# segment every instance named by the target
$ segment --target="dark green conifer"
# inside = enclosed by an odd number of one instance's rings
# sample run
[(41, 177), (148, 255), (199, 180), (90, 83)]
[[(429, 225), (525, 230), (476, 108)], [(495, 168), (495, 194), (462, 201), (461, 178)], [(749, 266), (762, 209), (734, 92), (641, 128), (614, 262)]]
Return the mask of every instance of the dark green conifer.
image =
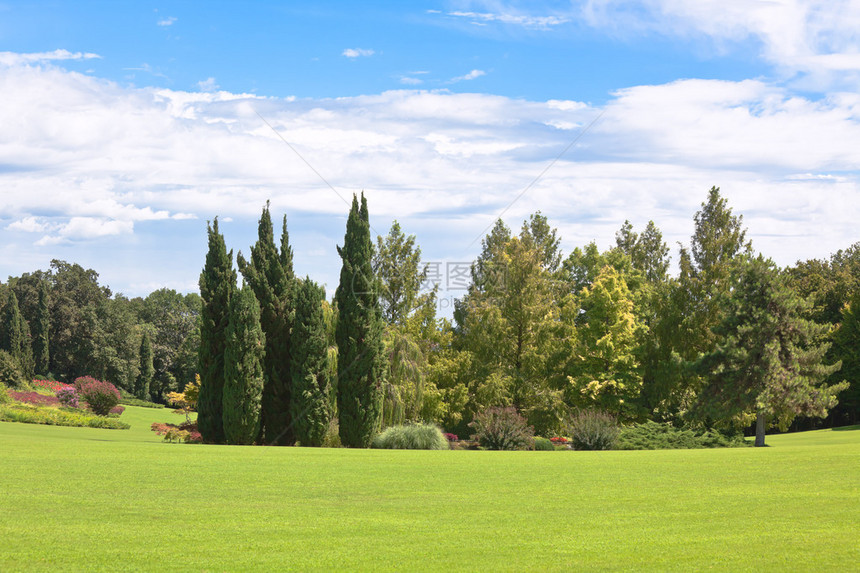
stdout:
[(261, 325), (266, 337), (266, 350), (264, 362), (265, 381), (262, 398), (262, 440), (268, 444), (289, 445), (295, 442), (290, 415), (291, 361), (291, 340), (290, 335), (294, 311), (294, 278), (292, 264), (292, 251), (290, 247), (285, 216), (283, 220), (280, 254), (275, 246), (268, 202), (259, 221), (257, 243), (251, 247), (251, 262), (246, 261), (240, 252), (237, 257), (238, 266), (246, 282), (252, 289), (260, 306)]
[(29, 343), (23, 328), (26, 324), (20, 312), (17, 299), (13, 289), (9, 288), (3, 310), (2, 321), (0, 324), (0, 350), (6, 350), (14, 359), (23, 372), (25, 372), (24, 356), (23, 351), (25, 344)]
[(226, 442), (230, 444), (253, 444), (259, 436), (261, 419), (261, 399), (264, 381), (263, 364), (265, 341), (265, 336), (260, 325), (260, 307), (250, 286), (247, 285), (236, 291), (230, 302), (230, 321), (227, 330), (223, 395), (223, 425)]
[(337, 247), (343, 263), (335, 299), (339, 312), (336, 330), (336, 338), (338, 349), (338, 405), (339, 431), (342, 444), (348, 447), (369, 447), (379, 426), (383, 394), (384, 357), (382, 340), (383, 324), (377, 290), (371, 264), (373, 249), (370, 237), (367, 203), (362, 193), (360, 209), (355, 195), (349, 215), (343, 247)]
[(148, 332), (144, 331), (141, 340), (139, 355), (140, 362), (139, 373), (135, 390), (136, 396), (141, 399), (148, 400), (152, 381), (155, 373), (153, 352), (150, 337)]
[(229, 321), (229, 304), (232, 294), (236, 288), (236, 273), (232, 265), (232, 251), (227, 252), (223, 236), (219, 233), (217, 217), (213, 225), (208, 227), (208, 240), (209, 248), (206, 258), (206, 262), (199, 281), (201, 300), (200, 344), (198, 356), (201, 379), (201, 387), (198, 402), (198, 426), (203, 439), (208, 442), (223, 443), (224, 435), (222, 410), (224, 378), (224, 365), (226, 345), (226, 332)]
[(50, 314), (48, 302), (48, 289), (46, 280), (42, 280), (39, 284), (38, 304), (32, 330), (34, 363), (36, 372), (44, 375), (49, 372), (49, 344)]
[(298, 285), (295, 317), (292, 333), (293, 340), (291, 368), (292, 374), (292, 396), (291, 409), (296, 438), (302, 446), (318, 446), (322, 445), (331, 417), (329, 392), (330, 388), (328, 357), (327, 324), (323, 304), (325, 297), (325, 290), (307, 278)]

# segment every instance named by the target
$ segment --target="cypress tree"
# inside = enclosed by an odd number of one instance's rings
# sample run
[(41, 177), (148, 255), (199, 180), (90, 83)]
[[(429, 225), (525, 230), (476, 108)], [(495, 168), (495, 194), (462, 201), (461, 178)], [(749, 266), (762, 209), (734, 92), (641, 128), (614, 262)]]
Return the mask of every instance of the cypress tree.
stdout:
[(232, 267), (232, 251), (227, 252), (223, 236), (219, 233), (217, 217), (212, 226), (207, 225), (209, 249), (206, 258), (206, 262), (199, 281), (202, 306), (200, 320), (200, 342), (198, 357), (201, 379), (201, 386), (198, 401), (198, 426), (204, 440), (208, 442), (222, 443), (224, 439), (222, 408), (222, 401), (224, 381), (224, 365), (226, 345), (226, 332), (229, 321), (229, 304), (232, 294), (236, 288), (236, 273)]
[(336, 340), (338, 348), (338, 393), (337, 397), (340, 439), (343, 445), (349, 447), (369, 447), (378, 428), (382, 408), (384, 367), (383, 326), (379, 301), (371, 264), (373, 249), (370, 237), (368, 213), (366, 199), (362, 193), (360, 209), (355, 195), (348, 218), (343, 247), (337, 247), (343, 263), (335, 299), (339, 312), (336, 330)]
[(246, 261), (240, 252), (237, 257), (238, 266), (246, 282), (252, 289), (260, 306), (260, 321), (266, 340), (264, 367), (265, 379), (262, 398), (262, 412), (261, 439), (267, 443), (290, 446), (295, 440), (290, 416), (291, 360), (291, 341), (290, 334), (294, 311), (294, 297), (292, 257), (285, 216), (283, 220), (280, 254), (275, 245), (268, 201), (258, 224), (258, 241), (251, 249), (251, 262)]
[(251, 288), (246, 285), (235, 293), (230, 302), (230, 320), (227, 332), (223, 394), (223, 428), (226, 442), (230, 444), (252, 444), (259, 437), (261, 418), (261, 399), (264, 380), (263, 363), (265, 343), (265, 336), (260, 325), (260, 307)]
[(140, 364), (135, 393), (139, 399), (149, 399), (150, 388), (155, 372), (153, 357), (153, 352), (150, 338), (148, 332), (144, 331), (141, 340), (139, 355)]
[(323, 305), (325, 290), (307, 277), (297, 288), (296, 308), (292, 334), (293, 340), (291, 369), (292, 375), (292, 396), (291, 409), (296, 439), (304, 446), (320, 446), (323, 442), (331, 417), (329, 402), (330, 386), (328, 360), (327, 324)]
[(48, 294), (47, 281), (41, 280), (39, 287), (38, 305), (37, 307), (32, 331), (34, 362), (35, 370), (41, 374), (47, 374), (49, 371), (49, 345), (50, 313), (48, 303)]
[(7, 289), (7, 296), (5, 305), (3, 309), (2, 322), (0, 322), (0, 350), (6, 350), (15, 360), (23, 372), (25, 369), (24, 358), (22, 350), (27, 342), (23, 328), (26, 324), (20, 312), (17, 298), (12, 288)]

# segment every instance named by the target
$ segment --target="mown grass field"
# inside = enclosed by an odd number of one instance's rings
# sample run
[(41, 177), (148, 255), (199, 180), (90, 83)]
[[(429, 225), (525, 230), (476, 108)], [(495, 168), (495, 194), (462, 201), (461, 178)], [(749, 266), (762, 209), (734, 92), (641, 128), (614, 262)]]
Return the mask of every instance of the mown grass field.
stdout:
[(855, 571), (860, 559), (860, 428), (768, 437), (771, 447), (712, 450), (611, 452), (516, 452), (349, 450), (164, 444), (148, 428), (152, 421), (178, 421), (169, 411), (128, 407), (123, 415), (132, 430), (107, 430), (0, 423), (0, 571), (248, 571), (328, 569), (345, 570), (642, 570)]

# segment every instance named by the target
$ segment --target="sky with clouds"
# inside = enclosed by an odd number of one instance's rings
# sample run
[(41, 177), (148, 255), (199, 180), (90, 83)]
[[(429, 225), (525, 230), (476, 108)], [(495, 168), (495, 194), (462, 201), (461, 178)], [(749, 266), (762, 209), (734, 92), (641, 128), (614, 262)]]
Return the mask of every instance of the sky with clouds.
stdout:
[[(417, 238), (426, 260), (455, 266), (476, 256), (482, 236), (499, 215), (515, 230), (531, 212), (541, 210), (560, 231), (565, 253), (592, 240), (607, 249), (626, 218), (640, 230), (653, 219), (671, 245), (690, 241), (694, 215), (712, 185), (718, 186), (744, 220), (755, 248), (784, 266), (806, 258), (823, 258), (858, 241), (860, 162), (860, 2), (793, 0), (593, 0), (561, 2), (451, 1), (426, 2), (212, 3), (0, 2), (0, 278), (47, 267), (54, 257), (93, 268), (114, 291), (142, 297), (161, 286), (195, 292), (206, 249), (206, 221), (218, 216), (229, 247), (248, 255), (262, 206), (270, 199), (274, 218), (287, 214), (297, 273), (324, 282), (332, 295), (341, 266), (335, 247), (342, 241), (352, 193), (366, 192), (374, 234), (385, 234), (394, 219)], [(442, 282), (442, 299), (463, 294)]]

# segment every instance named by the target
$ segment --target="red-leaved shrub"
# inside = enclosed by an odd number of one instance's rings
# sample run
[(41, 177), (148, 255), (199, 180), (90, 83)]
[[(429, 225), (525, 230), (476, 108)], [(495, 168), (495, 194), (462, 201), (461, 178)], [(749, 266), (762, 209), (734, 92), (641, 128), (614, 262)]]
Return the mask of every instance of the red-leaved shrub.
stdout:
[(114, 385), (108, 382), (97, 380), (91, 377), (82, 377), (75, 380), (75, 386), (78, 391), (79, 396), (86, 401), (90, 409), (96, 414), (101, 416), (105, 416), (109, 414), (113, 408), (117, 406), (121, 398), (120, 394)]

